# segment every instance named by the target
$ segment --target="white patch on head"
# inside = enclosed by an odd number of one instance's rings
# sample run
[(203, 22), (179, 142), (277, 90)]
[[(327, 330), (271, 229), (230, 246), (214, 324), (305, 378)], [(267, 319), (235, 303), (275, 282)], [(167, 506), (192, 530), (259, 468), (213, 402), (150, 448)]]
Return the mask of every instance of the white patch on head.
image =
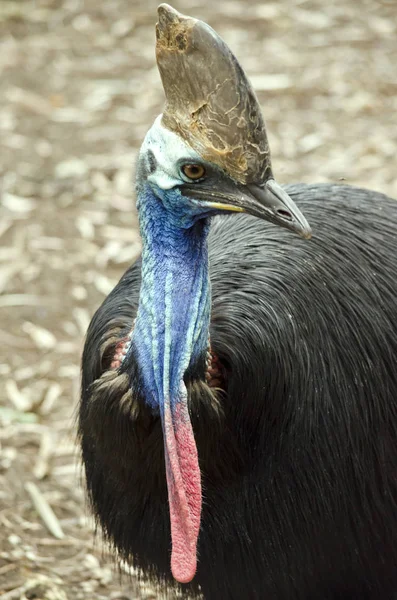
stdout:
[(156, 170), (148, 175), (147, 180), (164, 190), (170, 189), (176, 186), (186, 182), (182, 177), (179, 171), (180, 160), (184, 159), (193, 163), (202, 161), (201, 157), (181, 139), (178, 135), (164, 127), (161, 122), (162, 115), (159, 115), (148, 132), (141, 147), (139, 157), (139, 161), (147, 161), (148, 150), (151, 150), (155, 157), (157, 165)]

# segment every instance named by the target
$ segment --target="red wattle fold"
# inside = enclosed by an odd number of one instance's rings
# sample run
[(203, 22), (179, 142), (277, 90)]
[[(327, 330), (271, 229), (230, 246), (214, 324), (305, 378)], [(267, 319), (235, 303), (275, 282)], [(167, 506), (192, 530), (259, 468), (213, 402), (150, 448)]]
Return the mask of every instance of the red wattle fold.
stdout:
[(187, 583), (191, 581), (196, 573), (197, 563), (197, 543), (200, 525), (202, 500), (200, 471), (199, 467), (197, 449), (188, 411), (186, 399), (182, 399), (171, 409), (169, 402), (165, 402), (163, 422), (164, 441), (172, 543), (171, 568), (174, 578), (181, 583)]

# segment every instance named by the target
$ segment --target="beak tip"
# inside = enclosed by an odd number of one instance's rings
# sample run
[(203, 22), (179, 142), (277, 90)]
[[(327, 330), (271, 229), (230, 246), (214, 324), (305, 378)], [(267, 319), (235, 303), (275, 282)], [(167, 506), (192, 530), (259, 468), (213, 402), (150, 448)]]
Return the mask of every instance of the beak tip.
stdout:
[(299, 234), (300, 237), (306, 240), (307, 240), (311, 239), (312, 235), (312, 230), (309, 224), (305, 218), (303, 217), (302, 221), (299, 223), (298, 227), (295, 231)]

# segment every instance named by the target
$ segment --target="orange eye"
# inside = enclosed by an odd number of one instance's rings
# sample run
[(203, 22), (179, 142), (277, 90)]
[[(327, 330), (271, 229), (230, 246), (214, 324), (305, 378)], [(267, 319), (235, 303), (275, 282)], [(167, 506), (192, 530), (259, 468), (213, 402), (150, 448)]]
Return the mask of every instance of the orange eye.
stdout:
[(187, 177), (192, 180), (197, 180), (202, 178), (205, 174), (205, 170), (203, 166), (199, 164), (187, 164), (182, 166), (182, 171), (186, 177)]

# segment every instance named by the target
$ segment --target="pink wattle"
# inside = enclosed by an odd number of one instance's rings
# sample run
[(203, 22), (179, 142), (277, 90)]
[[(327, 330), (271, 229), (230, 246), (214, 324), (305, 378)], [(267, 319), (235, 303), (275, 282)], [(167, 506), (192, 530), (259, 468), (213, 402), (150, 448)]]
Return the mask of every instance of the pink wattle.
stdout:
[(201, 478), (196, 445), (185, 398), (176, 404), (172, 415), (169, 401), (165, 402), (163, 424), (167, 482), (170, 514), (172, 545), (171, 568), (174, 578), (181, 583), (187, 583), (191, 581), (196, 573), (197, 563), (197, 542), (200, 525), (202, 500), (201, 487)]

